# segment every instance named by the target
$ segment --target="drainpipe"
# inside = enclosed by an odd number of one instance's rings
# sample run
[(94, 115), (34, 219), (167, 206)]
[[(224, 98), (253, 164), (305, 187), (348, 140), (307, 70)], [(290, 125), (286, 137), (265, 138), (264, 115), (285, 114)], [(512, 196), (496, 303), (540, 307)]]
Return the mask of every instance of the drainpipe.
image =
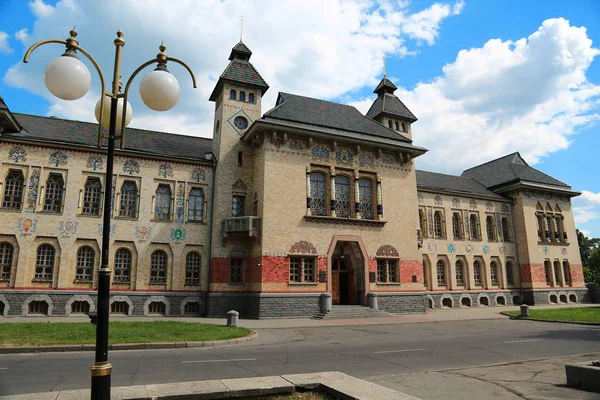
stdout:
[(203, 310), (203, 316), (207, 316), (208, 307), (207, 303), (208, 299), (208, 293), (210, 289), (210, 285), (212, 264), (212, 231), (214, 215), (215, 191), (216, 173), (217, 161), (216, 157), (212, 151), (205, 153), (205, 158), (212, 161), (213, 169), (212, 179), (211, 200), (209, 210), (208, 243), (208, 260), (207, 281), (207, 285), (206, 289), (204, 293)]

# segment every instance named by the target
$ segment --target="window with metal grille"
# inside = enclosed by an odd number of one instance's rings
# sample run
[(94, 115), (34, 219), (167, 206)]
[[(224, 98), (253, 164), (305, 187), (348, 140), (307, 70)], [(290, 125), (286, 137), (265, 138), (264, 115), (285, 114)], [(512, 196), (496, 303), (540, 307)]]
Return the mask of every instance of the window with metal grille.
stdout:
[(457, 260), (455, 264), (456, 274), (456, 281), (457, 285), (463, 285), (465, 284), (464, 279), (464, 268), (463, 264), (461, 260)]
[(337, 217), (349, 218), (351, 214), (350, 195), (350, 179), (346, 176), (341, 175), (337, 175), (334, 180), (335, 184), (335, 192), (336, 204), (335, 209)]
[(18, 210), (20, 210), (22, 203), (23, 197), (24, 181), (24, 177), (22, 171), (10, 171), (7, 176), (4, 184), (5, 188), (4, 193), (2, 204), (3, 208)]
[(243, 266), (244, 264), (243, 259), (237, 258), (232, 258), (230, 261), (230, 283), (236, 284), (243, 283)]
[(186, 256), (186, 270), (185, 268), (186, 273), (185, 284), (188, 285), (200, 285), (200, 280), (201, 258), (199, 252), (189, 252)]
[(33, 301), (29, 303), (28, 309), (28, 313), (31, 314), (35, 314), (48, 315), (48, 311), (49, 307), (48, 303), (45, 301)]
[(481, 265), (479, 261), (477, 260), (476, 259), (473, 263), (473, 274), (474, 282), (477, 286), (482, 284)]
[(129, 283), (131, 277), (132, 255), (131, 251), (126, 248), (121, 248), (116, 251), (115, 255), (114, 268), (113, 283)]
[(443, 238), (442, 215), (441, 211), (436, 211), (434, 214), (434, 236), (437, 238)]
[(84, 314), (88, 315), (90, 310), (90, 306), (88, 302), (86, 301), (76, 301), (72, 303), (71, 308), (71, 313), (74, 314)]
[(374, 219), (373, 194), (373, 180), (366, 178), (359, 178), (359, 207), (360, 215), (362, 219)]
[(43, 210), (45, 211), (59, 213), (62, 211), (62, 206), (64, 190), (64, 181), (61, 174), (50, 174), (46, 182), (44, 203)]
[(471, 214), (469, 218), (469, 221), (471, 236), (474, 239), (480, 239), (478, 232), (478, 219), (476, 215), (475, 214)]
[(503, 240), (506, 241), (511, 241), (510, 228), (509, 224), (508, 219), (507, 217), (503, 217), (502, 220), (502, 228)]
[(91, 282), (93, 278), (93, 272), (95, 260), (95, 252), (93, 248), (89, 246), (83, 246), (78, 250), (77, 255), (77, 262), (76, 269), (75, 282)]
[(184, 309), (184, 314), (199, 314), (201, 310), (200, 303), (198, 302), (189, 302), (185, 304)]
[(166, 284), (166, 277), (167, 263), (168, 259), (167, 254), (161, 250), (157, 250), (152, 253), (151, 258), (150, 284)]
[(452, 221), (453, 235), (454, 239), (462, 239), (463, 237), (461, 227), (461, 220), (460, 213), (455, 212), (452, 216)]
[(551, 273), (552, 266), (550, 261), (549, 260), (545, 260), (544, 262), (545, 274), (546, 284), (551, 287), (552, 281), (551, 276), (552, 278), (552, 271)]
[(494, 241), (495, 239), (495, 225), (494, 220), (492, 216), (487, 216), (486, 219), (486, 224), (487, 236), (489, 241)]
[(507, 284), (510, 285), (514, 285), (515, 283), (514, 276), (513, 265), (511, 262), (507, 262), (506, 264)]
[(101, 202), (102, 186), (100, 180), (97, 178), (88, 178), (84, 187), (83, 201), (83, 205), (82, 210), (83, 214), (96, 215), (100, 215), (100, 206)]
[(232, 199), (232, 215), (233, 217), (237, 217), (244, 216), (245, 214), (245, 196), (238, 195), (234, 195)]
[(51, 281), (53, 276), (53, 270), (55, 259), (55, 250), (53, 246), (45, 244), (38, 247), (36, 257), (36, 265), (35, 269), (34, 280), (39, 281)]
[(328, 208), (326, 202), (327, 197), (326, 186), (326, 178), (324, 174), (319, 172), (311, 172), (310, 177), (310, 190), (311, 204), (310, 206), (312, 215), (324, 216), (327, 215), (327, 210)]
[(127, 302), (123, 301), (116, 301), (111, 304), (110, 308), (110, 312), (112, 313), (116, 313), (128, 315), (129, 311), (129, 305)]
[(203, 191), (198, 188), (193, 188), (190, 192), (188, 202), (188, 221), (201, 222), (203, 221), (204, 211), (204, 202)]
[(137, 218), (137, 212), (138, 192), (136, 183), (132, 181), (125, 181), (122, 186), (121, 190), (120, 199), (120, 203), (119, 216), (133, 218)]
[(437, 283), (442, 286), (446, 285), (446, 273), (445, 262), (442, 260), (438, 260), (436, 264), (437, 276)]
[(491, 261), (490, 264), (490, 276), (491, 284), (493, 285), (497, 285), (499, 284), (498, 277), (498, 267), (496, 262), (495, 261)]
[(10, 280), (11, 271), (12, 267), (13, 260), (14, 248), (11, 243), (3, 242), (0, 245), (0, 281), (6, 281)]
[(313, 257), (290, 257), (290, 282), (297, 283), (306, 282), (311, 283), (316, 282), (316, 273), (315, 269), (316, 263), (316, 259)]
[(377, 259), (377, 276), (378, 282), (383, 283), (399, 283), (398, 260), (394, 259)]
[(151, 302), (148, 307), (148, 313), (151, 314), (156, 314), (165, 315), (166, 311), (166, 306), (164, 302)]
[(155, 219), (168, 220), (171, 218), (171, 189), (169, 185), (159, 185), (156, 191), (155, 204)]

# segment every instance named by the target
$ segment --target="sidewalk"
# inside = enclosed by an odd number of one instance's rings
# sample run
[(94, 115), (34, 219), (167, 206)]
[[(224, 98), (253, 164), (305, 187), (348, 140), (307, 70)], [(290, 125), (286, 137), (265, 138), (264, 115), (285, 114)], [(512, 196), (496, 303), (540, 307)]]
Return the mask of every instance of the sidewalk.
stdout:
[[(508, 319), (499, 313), (503, 311), (512, 311), (519, 310), (519, 306), (503, 306), (501, 307), (481, 307), (432, 310), (425, 314), (393, 314), (385, 317), (342, 319), (318, 320), (307, 318), (268, 319), (262, 320), (243, 319), (239, 320), (238, 326), (253, 330), (316, 327), (349, 326), (354, 325), (370, 325), (437, 322), (468, 320), (499, 319)], [(159, 320), (173, 320), (184, 322), (224, 325), (226, 320), (221, 318), (179, 317), (145, 316), (111, 316), (111, 321), (132, 321), (145, 322)], [(0, 323), (12, 323), (35, 322), (43, 323), (50, 322), (66, 322), (70, 323), (81, 322), (89, 322), (89, 318), (84, 316), (58, 317), (31, 316), (27, 317), (0, 317)], [(557, 305), (546, 305), (532, 306), (531, 309), (545, 309), (579, 307), (600, 307), (600, 304), (561, 304)]]

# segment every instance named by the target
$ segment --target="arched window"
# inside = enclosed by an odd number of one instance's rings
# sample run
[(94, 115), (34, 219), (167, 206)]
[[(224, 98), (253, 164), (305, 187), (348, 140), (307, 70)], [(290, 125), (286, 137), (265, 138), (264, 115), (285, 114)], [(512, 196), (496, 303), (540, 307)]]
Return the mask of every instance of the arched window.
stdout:
[(2, 242), (0, 245), (0, 281), (6, 281), (10, 280), (11, 271), (12, 265), (13, 260), (14, 248), (10, 243), (6, 242)]
[(36, 255), (36, 267), (35, 269), (34, 280), (39, 281), (51, 281), (53, 277), (53, 269), (55, 261), (55, 250), (53, 246), (48, 244), (44, 244), (38, 247)]
[(97, 178), (90, 177), (87, 180), (84, 187), (83, 204), (82, 210), (83, 214), (94, 215), (99, 215), (100, 213), (101, 196), (102, 192), (102, 186), (100, 180)]
[(440, 238), (444, 237), (443, 217), (441, 211), (435, 211), (434, 216), (434, 234), (435, 238)]
[(169, 220), (171, 216), (171, 189), (169, 185), (159, 185), (156, 191), (155, 204), (155, 219)]
[(552, 270), (551, 272), (552, 267), (551, 263), (549, 260), (545, 260), (544, 262), (545, 274), (546, 284), (549, 286), (553, 285), (552, 284)]
[(457, 260), (455, 264), (456, 274), (456, 281), (457, 285), (463, 285), (465, 284), (464, 279), (464, 268), (463, 264), (461, 260)]
[(250, 103), (254, 103), (255, 99), (254, 100), (254, 95), (253, 93), (249, 93), (248, 98), (248, 102)]
[(50, 174), (46, 182), (45, 191), (44, 205), (43, 210), (45, 211), (59, 213), (62, 211), (62, 206), (64, 191), (64, 181), (61, 174)]
[(461, 227), (461, 218), (459, 213), (455, 212), (452, 216), (452, 221), (453, 235), (454, 239), (462, 239), (463, 237)]
[(235, 90), (231, 90), (230, 93), (230, 97), (228, 97), (232, 100), (236, 100), (236, 92)]
[(20, 170), (18, 171), (13, 170), (8, 173), (4, 185), (5, 187), (2, 205), (3, 208), (9, 209), (20, 210), (22, 204), (23, 196), (24, 182), (24, 178), (23, 174)]
[(395, 130), (399, 130), (400, 128), (399, 122), (397, 121), (395, 121)]
[(77, 262), (76, 269), (75, 282), (91, 282), (93, 278), (93, 272), (95, 260), (95, 252), (93, 248), (89, 246), (83, 246), (78, 249), (77, 255)]
[(359, 178), (359, 207), (360, 215), (362, 219), (374, 219), (373, 194), (374, 194), (373, 187), (373, 180), (366, 178)]
[(241, 101), (245, 101), (246, 99), (245, 92), (243, 91), (242, 90), (239, 94), (239, 100)]
[(486, 224), (487, 236), (489, 241), (494, 241), (495, 239), (495, 225), (494, 220), (492, 216), (487, 216), (486, 219)]
[(132, 254), (130, 250), (126, 248), (119, 248), (115, 254), (114, 268), (113, 283), (129, 283), (131, 278)]
[(403, 132), (407, 132), (407, 125), (404, 121), (403, 123), (402, 121), (401, 126)]
[(123, 217), (136, 218), (137, 216), (138, 192), (136, 183), (132, 181), (125, 181), (122, 186), (120, 196), (120, 204), (119, 215)]
[(507, 241), (511, 241), (511, 235), (509, 222), (507, 217), (502, 217), (502, 230), (503, 240), (509, 242)]
[(443, 260), (438, 260), (436, 264), (437, 276), (437, 281), (438, 285), (443, 286), (447, 285), (446, 284), (446, 275), (445, 264)]
[(499, 284), (498, 275), (498, 266), (496, 262), (497, 261), (491, 261), (490, 264), (490, 276), (491, 284), (493, 285), (497, 285)]
[(188, 221), (202, 222), (204, 213), (204, 204), (203, 191), (198, 188), (193, 188), (190, 192), (188, 202)]
[(339, 217), (349, 218), (351, 210), (350, 205), (350, 180), (347, 176), (341, 175), (337, 175), (335, 178), (335, 184), (336, 206), (335, 205), (336, 216)]
[(477, 285), (481, 285), (482, 283), (481, 266), (480, 261), (476, 260), (473, 263), (473, 273), (474, 283)]
[(476, 214), (471, 214), (469, 218), (469, 226), (471, 234), (472, 239), (480, 239), (480, 237), (478, 231), (478, 219)]
[(185, 285), (200, 285), (200, 278), (201, 258), (199, 253), (192, 251), (187, 254), (186, 259), (186, 272)]
[(151, 258), (150, 284), (166, 284), (166, 277), (167, 263), (168, 259), (167, 255), (163, 250), (157, 250), (152, 253)]
[(506, 263), (507, 285), (513, 285), (515, 284), (514, 275), (513, 266), (512, 262), (508, 261)]
[(310, 207), (312, 216), (313, 215), (323, 216), (327, 215), (326, 192), (326, 178), (324, 174), (319, 172), (311, 172), (310, 177), (310, 192), (311, 202)]

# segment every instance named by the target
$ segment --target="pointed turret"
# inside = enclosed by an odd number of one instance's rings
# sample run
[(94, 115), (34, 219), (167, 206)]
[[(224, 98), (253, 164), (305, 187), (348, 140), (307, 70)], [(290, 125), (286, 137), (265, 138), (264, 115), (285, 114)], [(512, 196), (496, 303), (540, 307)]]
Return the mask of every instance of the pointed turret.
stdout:
[(411, 139), (411, 133), (410, 124), (418, 119), (414, 115), (394, 93), (398, 88), (385, 75), (377, 86), (374, 91), (378, 96), (365, 116), (373, 119), (387, 127), (410, 139)]
[(1, 96), (0, 97), (0, 133), (16, 133), (21, 132), (22, 128), (11, 112)]

